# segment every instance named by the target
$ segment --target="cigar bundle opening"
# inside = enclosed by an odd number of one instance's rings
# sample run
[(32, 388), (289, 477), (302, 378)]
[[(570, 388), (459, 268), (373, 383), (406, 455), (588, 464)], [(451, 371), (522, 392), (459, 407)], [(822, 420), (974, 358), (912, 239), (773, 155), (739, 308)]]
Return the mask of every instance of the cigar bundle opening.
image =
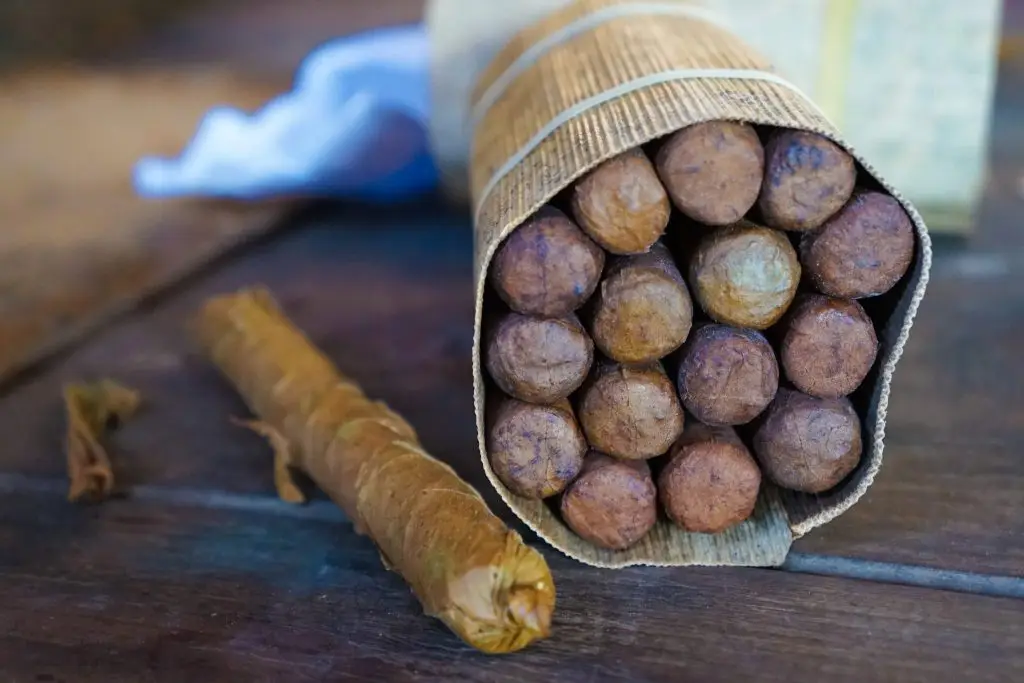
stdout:
[[(927, 278), (931, 247), (917, 212), (846, 146), (807, 99), (770, 73), (767, 63), (726, 31), (685, 10), (651, 17), (644, 5), (623, 0), (582, 0), (521, 33), (484, 76), (478, 88), (495, 99), (477, 131), (473, 171), (477, 215), (478, 343), (475, 361), (478, 422), (484, 466), (492, 483), (521, 518), (557, 548), (590, 564), (779, 564), (794, 536), (829, 520), (857, 501), (879, 468), (889, 382)], [(517, 58), (538, 43), (546, 47), (531, 66)], [(570, 69), (591, 63), (585, 80)], [(504, 83), (503, 96), (493, 97), (493, 82)]]

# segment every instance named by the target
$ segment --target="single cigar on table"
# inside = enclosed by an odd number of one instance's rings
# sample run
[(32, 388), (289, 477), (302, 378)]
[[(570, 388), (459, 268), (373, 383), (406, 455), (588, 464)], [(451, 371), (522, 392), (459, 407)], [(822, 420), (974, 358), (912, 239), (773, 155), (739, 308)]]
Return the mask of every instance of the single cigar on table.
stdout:
[(785, 312), (795, 296), (801, 275), (801, 267), (797, 254), (785, 234), (747, 221), (741, 221), (731, 226), (713, 231), (701, 240), (689, 263), (689, 279), (694, 296), (707, 314), (719, 323), (761, 330), (773, 325)]
[(641, 149), (633, 149), (603, 163), (576, 184), (572, 193), (572, 213), (580, 227), (603, 248), (614, 254), (632, 254), (646, 252), (665, 231), (670, 217), (671, 204), (653, 166)]
[(264, 289), (253, 289), (212, 299), (201, 309), (194, 329), (204, 349), (260, 419), (249, 426), (268, 437), (275, 452), (275, 480), (281, 497), (301, 502), (301, 493), (291, 478), (290, 468), (301, 470), (342, 507), (358, 532), (368, 534), (377, 546), (386, 565), (402, 575), (429, 614), (440, 619), (469, 644), (487, 653), (512, 652), (548, 635), (556, 593), (546, 560), (489, 510), (479, 493), (447, 466), (424, 451), (412, 426), (382, 403), (370, 400), (295, 328)]
[(560, 507), (562, 518), (573, 531), (582, 538), (601, 547), (614, 550), (624, 550), (634, 545), (646, 535), (657, 521), (657, 493), (648, 463), (642, 460), (623, 461), (595, 451), (590, 451), (585, 458), (583, 468), (577, 479), (571, 483), (562, 496)]
[(726, 121), (713, 121), (693, 125), (674, 133), (662, 144), (655, 157), (655, 163), (659, 176), (675, 206), (688, 217), (705, 224), (715, 226), (729, 225), (743, 218), (756, 202), (760, 191), (764, 174), (764, 149), (754, 128), (746, 124)]
[(797, 298), (784, 320), (780, 349), (780, 360), (786, 376), (793, 385), (802, 392), (821, 398), (837, 398), (851, 393), (859, 387), (873, 366), (878, 350), (878, 342), (873, 323), (861, 305), (853, 300), (841, 299), (808, 293)]
[(693, 307), (688, 289), (667, 248), (659, 241), (645, 254), (614, 257), (609, 260), (605, 275), (589, 307), (589, 327), (595, 343), (602, 352), (613, 360), (625, 363), (642, 363), (660, 359), (675, 350), (686, 340), (692, 323)]
[(781, 387), (776, 397), (753, 436), (753, 449), (765, 475), (777, 484), (788, 489), (813, 494), (825, 492), (837, 485), (858, 465), (862, 452), (861, 423), (848, 398), (822, 399)]
[(819, 229), (803, 236), (800, 243), (801, 259), (811, 282), (818, 291), (829, 296), (856, 299), (880, 295), (891, 289), (906, 273), (913, 259), (914, 247), (914, 231), (909, 217), (897, 200), (886, 194), (870, 191), (857, 191), (846, 205)]
[(758, 202), (763, 220), (769, 227), (791, 231), (805, 231), (818, 228), (847, 202), (853, 192), (857, 176), (856, 164), (851, 156), (835, 143), (820, 135), (806, 131), (785, 129), (773, 132), (765, 146), (765, 175)]
[(658, 483), (659, 496), (667, 516), (679, 526), (689, 531), (704, 533), (719, 533), (748, 518), (754, 510), (761, 482), (761, 474), (757, 464), (734, 430), (729, 427), (713, 427), (690, 420), (681, 438), (672, 447), (668, 462), (659, 474)]
[(680, 354), (676, 379), (682, 403), (689, 412), (700, 421), (713, 426), (728, 426), (744, 424), (752, 420), (766, 408), (775, 396), (779, 383), (779, 367), (773, 350), (767, 339), (760, 332), (717, 324), (706, 324), (696, 328)]
[(559, 493), (576, 477), (582, 467), (587, 445), (568, 400), (552, 405), (531, 404), (507, 397), (494, 396), (489, 418), (486, 439), (487, 450), (492, 469), (505, 486), (518, 495), (535, 499), (542, 499)]
[(578, 417), (589, 444), (595, 449), (615, 457), (626, 459), (648, 459), (665, 453), (683, 430), (684, 416), (675, 388), (659, 362), (653, 362), (641, 365), (623, 365), (604, 360), (597, 362), (579, 394)]
[(509, 312), (492, 321), (488, 327), (484, 344), (486, 368), (501, 391), (523, 401), (550, 404), (566, 398), (583, 383), (591, 367), (594, 353), (594, 344), (574, 314), (559, 318), (542, 318)]
[(564, 316), (580, 307), (596, 289), (604, 267), (605, 252), (563, 213), (546, 205), (508, 236), (497, 250), (490, 271), (490, 279), (498, 294), (512, 310), (522, 314), (550, 317)]

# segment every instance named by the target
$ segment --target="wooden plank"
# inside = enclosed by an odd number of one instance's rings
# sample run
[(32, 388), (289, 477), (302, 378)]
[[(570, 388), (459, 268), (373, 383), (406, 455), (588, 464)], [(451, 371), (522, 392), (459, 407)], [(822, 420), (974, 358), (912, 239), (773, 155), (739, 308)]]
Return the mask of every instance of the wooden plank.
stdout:
[[(267, 283), (313, 340), (372, 393), (392, 403), (420, 429), (427, 447), (484, 491), (493, 507), (508, 517), (508, 510), (489, 490), (478, 463), (472, 419), (469, 361), (471, 340), (470, 237), (464, 219), (427, 204), (383, 209), (342, 209), (308, 217), (307, 228), (267, 244), (107, 331), (0, 400), (0, 433), (6, 436), (0, 471), (46, 478), (62, 478), (60, 383), (106, 374), (141, 389), (148, 406), (112, 440), (121, 482), (272, 495), (269, 452), (257, 437), (229, 424), (228, 417), (245, 413), (239, 399), (198, 354), (185, 333), (185, 323), (206, 296), (257, 283)], [(1024, 508), (1024, 466), (1019, 455), (1024, 449), (1024, 400), (1016, 391), (1024, 380), (1024, 365), (1016, 361), (1019, 322), (1011, 313), (1024, 307), (1024, 285), (1011, 276), (964, 279), (952, 265), (967, 252), (939, 256), (935, 280), (894, 386), (886, 464), (866, 498), (842, 517), (796, 543), (797, 551), (1019, 576), (1024, 575), (1024, 520), (1014, 512)], [(986, 353), (967, 353), (967, 346), (979, 336), (987, 340)], [(959, 316), (966, 325), (948, 324)]]
[(497, 682), (526, 680), (605, 681), (702, 680), (817, 681), (825, 671), (831, 681), (1008, 681), (1024, 676), (1024, 605), (1021, 601), (763, 570), (701, 569), (607, 571), (583, 566), (549, 552), (559, 595), (554, 637), (515, 656), (486, 658), (464, 646), (435, 621), (424, 617), (401, 578), (382, 570), (376, 551), (346, 524), (297, 518), (282, 514), (121, 501), (82, 510), (49, 495), (14, 494), (0, 508), (0, 659), (9, 681), (91, 681), (268, 680), (456, 680)]
[(205, 110), (222, 102), (253, 109), (282, 88), (281, 80), (243, 77), (218, 69), (172, 71), (149, 68), (138, 71), (35, 71), (26, 75), (5, 75), (0, 85), (5, 95), (0, 101), (0, 145), (8, 162), (0, 173), (0, 210), (6, 218), (0, 238), (0, 380), (19, 370), (60, 345), (70, 342), (138, 301), (145, 294), (165, 286), (242, 241), (267, 231), (283, 214), (282, 202), (243, 204), (186, 201), (146, 201), (136, 196), (131, 185), (132, 163), (144, 154), (175, 154), (188, 140)]

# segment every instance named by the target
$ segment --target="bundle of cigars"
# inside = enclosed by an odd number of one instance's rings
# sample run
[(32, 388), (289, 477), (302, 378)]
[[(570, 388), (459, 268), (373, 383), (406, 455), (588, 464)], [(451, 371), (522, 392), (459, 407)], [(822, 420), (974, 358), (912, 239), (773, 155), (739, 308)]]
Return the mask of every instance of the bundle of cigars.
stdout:
[(696, 4), (581, 0), (519, 33), (482, 76), (475, 92), (477, 108), (471, 173), (476, 207), (477, 345), (474, 358), (478, 427), (484, 467), (493, 485), (521, 518), (557, 549), (598, 566), (713, 564), (781, 564), (793, 538), (843, 512), (861, 496), (879, 468), (889, 382), (925, 284), (930, 256), (927, 233), (915, 210), (844, 143), (815, 106)]

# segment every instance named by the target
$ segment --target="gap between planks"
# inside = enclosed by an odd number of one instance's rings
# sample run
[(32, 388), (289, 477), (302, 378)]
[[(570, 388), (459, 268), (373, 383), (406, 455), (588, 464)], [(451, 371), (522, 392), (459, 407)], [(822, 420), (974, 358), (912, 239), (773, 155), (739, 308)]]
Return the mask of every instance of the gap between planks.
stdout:
[[(1009, 576), (949, 570), (924, 566), (885, 562), (837, 556), (791, 552), (779, 570), (791, 572), (918, 587), (986, 596), (1024, 599), (1024, 578)], [(132, 487), (124, 493), (125, 499), (181, 506), (241, 511), (331, 522), (347, 522), (344, 513), (330, 501), (315, 500), (302, 505), (293, 505), (265, 495), (231, 493), (219, 491), (188, 488), (140, 485)], [(67, 482), (62, 479), (25, 476), (3, 472), (0, 476), (0, 494), (28, 493), (49, 496), (66, 496)], [(109, 504), (118, 502), (116, 497)]]

